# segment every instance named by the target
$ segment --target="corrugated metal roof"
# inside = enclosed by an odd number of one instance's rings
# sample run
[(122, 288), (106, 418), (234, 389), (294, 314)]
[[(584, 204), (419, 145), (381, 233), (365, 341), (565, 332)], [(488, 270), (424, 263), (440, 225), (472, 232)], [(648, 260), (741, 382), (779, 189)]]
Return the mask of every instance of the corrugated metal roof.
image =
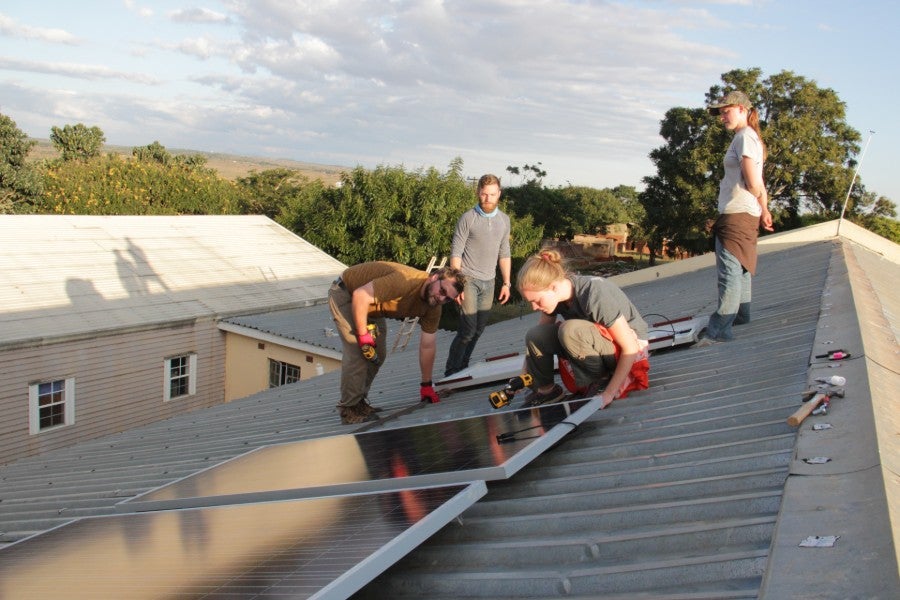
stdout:
[[(893, 282), (899, 281), (896, 245), (887, 247), (890, 257), (821, 231), (765, 239), (758, 276), (754, 280), (753, 323), (738, 328), (736, 341), (705, 348), (678, 348), (652, 356), (651, 387), (595, 414), (555, 447), (507, 481), (490, 483), (487, 496), (359, 593), (359, 597), (624, 598), (753, 598), (766, 593), (771, 597), (891, 597), (899, 586), (884, 489), (892, 483), (881, 479), (871, 412), (868, 424), (855, 412), (871, 406), (867, 370), (880, 363), (884, 380), (872, 383), (872, 401), (897, 388), (897, 305)], [(79, 516), (114, 513), (114, 503), (263, 444), (329, 435), (353, 429), (338, 424), (338, 371), (230, 403), (0, 467), (0, 542), (10, 542)], [(459, 391), (435, 405), (417, 404), (419, 378), (414, 337), (404, 355), (389, 357), (370, 394), (373, 404), (385, 407), (387, 419), (370, 427), (397, 427), (491, 412), (485, 388)], [(785, 420), (798, 406), (802, 390), (832, 365), (809, 363), (827, 342), (861, 346), (857, 360), (841, 365), (849, 380), (847, 402), (835, 405), (829, 418), (846, 442), (824, 472), (802, 462), (804, 457), (828, 451), (827, 438), (788, 427)], [(672, 317), (709, 312), (715, 300), (714, 276), (709, 255), (626, 277), (626, 291), (643, 313)], [(523, 331), (537, 319), (532, 314), (490, 326), (477, 346), (475, 358), (521, 350)], [(884, 320), (876, 323), (878, 335), (895, 336), (887, 350), (858, 339), (861, 329), (853, 305), (872, 304)], [(832, 533), (844, 536), (828, 557), (798, 548), (799, 536)], [(452, 333), (439, 332), (437, 366), (443, 365)], [(811, 501), (808, 490), (817, 487), (823, 499)], [(850, 484), (864, 472), (867, 487)], [(866, 288), (862, 276), (880, 282)]]
[(287, 309), (239, 316), (223, 319), (223, 322), (302, 343), (340, 352), (342, 348), (341, 338), (335, 331), (333, 320), (327, 302), (315, 306)]
[(346, 266), (268, 218), (260, 216), (96, 216), (0, 215), (0, 305), (0, 345), (89, 334), (99, 331), (146, 326), (176, 321), (308, 304), (326, 299), (329, 284)]

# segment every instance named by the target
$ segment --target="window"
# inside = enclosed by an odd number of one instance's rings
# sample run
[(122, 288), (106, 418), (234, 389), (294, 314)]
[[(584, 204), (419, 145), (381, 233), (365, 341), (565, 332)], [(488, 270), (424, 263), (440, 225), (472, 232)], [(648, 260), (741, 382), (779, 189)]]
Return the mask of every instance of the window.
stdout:
[(29, 386), (29, 429), (31, 434), (36, 434), (57, 427), (73, 424), (75, 417), (75, 378), (69, 378), (51, 381), (35, 383)]
[(300, 380), (301, 372), (300, 367), (284, 362), (269, 359), (269, 387), (271, 388), (295, 382)]
[(197, 354), (187, 354), (166, 359), (164, 370), (164, 401), (196, 394), (196, 388)]

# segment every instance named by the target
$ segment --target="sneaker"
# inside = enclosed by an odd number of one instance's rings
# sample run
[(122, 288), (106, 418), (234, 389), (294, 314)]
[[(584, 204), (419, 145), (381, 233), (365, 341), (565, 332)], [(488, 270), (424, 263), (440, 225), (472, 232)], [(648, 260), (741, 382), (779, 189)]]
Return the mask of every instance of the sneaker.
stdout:
[(707, 337), (703, 337), (698, 340), (694, 345), (695, 348), (704, 348), (712, 346), (721, 343), (718, 341)]
[(366, 422), (379, 420), (374, 412), (367, 411), (361, 402), (360, 404), (349, 406), (338, 406), (340, 416), (342, 424), (358, 424)]
[(561, 400), (565, 397), (565, 392), (558, 384), (554, 384), (553, 388), (549, 391), (545, 393), (538, 392), (537, 389), (532, 389), (529, 394), (525, 397), (522, 407), (532, 407), (557, 402)]

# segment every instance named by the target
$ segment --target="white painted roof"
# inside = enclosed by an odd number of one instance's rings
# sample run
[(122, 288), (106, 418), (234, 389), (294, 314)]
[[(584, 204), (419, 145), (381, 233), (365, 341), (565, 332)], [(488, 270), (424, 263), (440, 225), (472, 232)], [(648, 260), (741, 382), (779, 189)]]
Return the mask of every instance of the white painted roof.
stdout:
[(183, 320), (313, 304), (326, 298), (329, 284), (346, 266), (265, 216), (94, 216), (0, 215), (0, 346), (84, 335), (110, 329), (137, 328)]

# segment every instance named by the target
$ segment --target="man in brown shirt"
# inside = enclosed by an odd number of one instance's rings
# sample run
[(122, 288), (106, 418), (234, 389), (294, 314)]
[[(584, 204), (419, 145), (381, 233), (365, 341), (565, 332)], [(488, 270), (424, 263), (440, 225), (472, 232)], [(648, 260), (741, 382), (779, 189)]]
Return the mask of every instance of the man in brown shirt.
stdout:
[[(421, 373), (420, 398), (425, 401), (437, 402), (438, 398), (432, 386), (432, 374), (436, 348), (436, 334), (443, 304), (455, 300), (465, 285), (465, 278), (457, 269), (443, 268), (431, 274), (401, 264), (383, 261), (363, 263), (347, 268), (329, 290), (329, 304), (334, 320), (343, 342), (341, 384), (341, 399), (338, 407), (342, 423), (351, 424), (375, 420), (378, 409), (371, 406), (366, 397), (373, 380), (385, 358), (386, 318), (399, 319), (418, 317), (421, 330), (419, 349), (419, 361)], [(374, 348), (375, 354), (371, 359), (364, 357), (363, 349)], [(379, 335), (373, 336), (368, 327), (370, 322), (377, 327)]]

